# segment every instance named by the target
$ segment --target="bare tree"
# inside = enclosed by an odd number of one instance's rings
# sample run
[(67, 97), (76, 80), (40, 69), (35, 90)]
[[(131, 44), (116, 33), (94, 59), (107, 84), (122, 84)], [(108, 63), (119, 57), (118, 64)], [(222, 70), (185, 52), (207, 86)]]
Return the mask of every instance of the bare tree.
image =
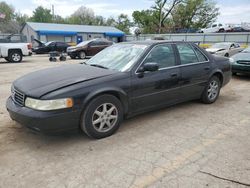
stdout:
[(164, 23), (169, 15), (170, 15), (172, 11), (175, 7), (175, 6), (179, 4), (184, 0), (155, 0), (155, 4), (152, 8), (156, 11), (156, 15), (158, 22), (158, 32), (160, 35), (162, 28), (163, 26), (164, 28)]

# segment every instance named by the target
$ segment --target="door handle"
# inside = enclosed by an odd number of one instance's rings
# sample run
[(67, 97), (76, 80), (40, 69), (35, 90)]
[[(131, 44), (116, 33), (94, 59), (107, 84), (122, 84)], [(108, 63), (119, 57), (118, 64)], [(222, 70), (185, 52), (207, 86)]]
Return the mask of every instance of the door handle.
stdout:
[(204, 70), (210, 70), (210, 67), (205, 67)]
[(179, 75), (177, 73), (173, 73), (172, 72), (171, 77), (177, 77)]

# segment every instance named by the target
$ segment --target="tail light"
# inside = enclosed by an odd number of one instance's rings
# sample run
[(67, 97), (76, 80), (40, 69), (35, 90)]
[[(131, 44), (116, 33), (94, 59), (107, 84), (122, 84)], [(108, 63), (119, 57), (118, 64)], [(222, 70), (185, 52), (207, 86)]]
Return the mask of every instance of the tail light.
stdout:
[(30, 51), (32, 48), (32, 44), (30, 42), (27, 46)]

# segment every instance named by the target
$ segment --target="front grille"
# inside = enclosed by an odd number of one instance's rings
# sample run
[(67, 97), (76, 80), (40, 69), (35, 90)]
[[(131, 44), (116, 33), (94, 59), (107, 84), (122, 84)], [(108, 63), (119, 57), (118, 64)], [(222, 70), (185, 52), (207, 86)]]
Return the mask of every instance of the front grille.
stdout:
[(250, 65), (250, 61), (237, 61), (238, 64)]
[(23, 93), (15, 89), (12, 91), (12, 98), (15, 103), (21, 106), (24, 106), (25, 96)]

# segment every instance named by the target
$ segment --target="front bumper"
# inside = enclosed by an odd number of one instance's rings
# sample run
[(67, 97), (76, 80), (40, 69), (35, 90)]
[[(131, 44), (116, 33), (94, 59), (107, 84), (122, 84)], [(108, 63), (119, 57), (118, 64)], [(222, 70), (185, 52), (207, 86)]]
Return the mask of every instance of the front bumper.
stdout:
[(77, 56), (78, 54), (78, 52), (76, 51), (70, 51), (66, 53), (70, 56)]
[(233, 64), (232, 67), (232, 72), (235, 73), (241, 73), (250, 74), (250, 65), (235, 64)]
[(75, 111), (71, 109), (56, 111), (39, 111), (31, 109), (26, 107), (22, 107), (14, 103), (14, 102), (11, 97), (9, 97), (6, 103), (6, 107), (9, 113), (11, 118), (21, 124), (35, 131), (43, 133), (52, 133), (63, 132), (78, 129), (79, 125), (80, 117), (80, 111)]

